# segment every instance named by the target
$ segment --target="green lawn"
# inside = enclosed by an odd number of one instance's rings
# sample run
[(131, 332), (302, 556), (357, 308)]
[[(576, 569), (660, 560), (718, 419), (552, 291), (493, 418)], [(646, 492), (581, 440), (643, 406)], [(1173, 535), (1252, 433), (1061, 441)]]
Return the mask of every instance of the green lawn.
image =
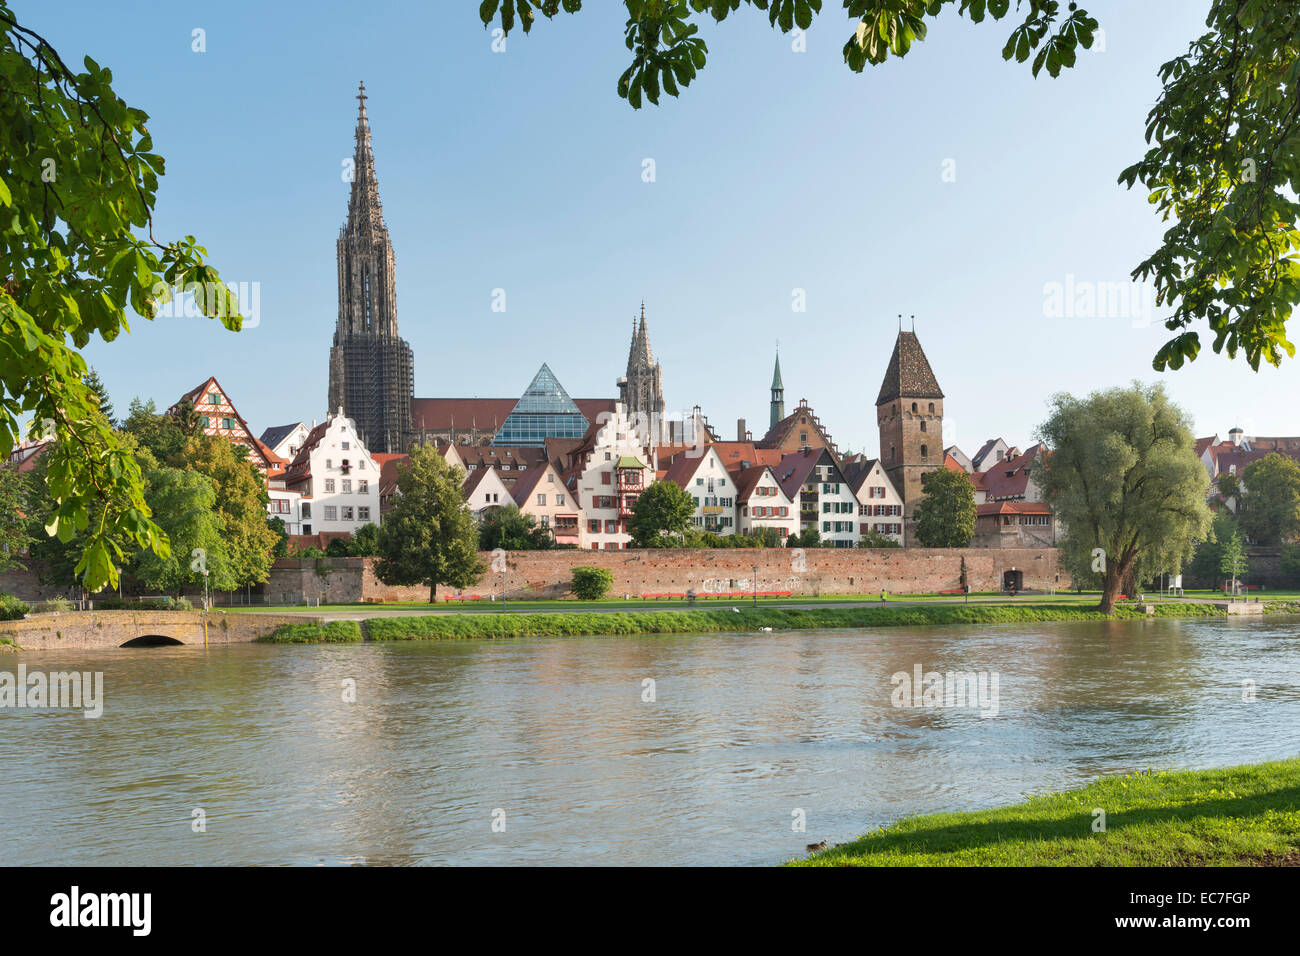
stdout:
[[(567, 612), (618, 610), (660, 610), (726, 606), (753, 606), (755, 602), (749, 597), (714, 597), (700, 596), (694, 604), (678, 599), (657, 600), (636, 598), (628, 600), (607, 598), (595, 601), (567, 599), (508, 600), (505, 605), (506, 611), (519, 612), (560, 610)], [(217, 610), (239, 613), (313, 613), (324, 610), (361, 609), (419, 609), (471, 613), (502, 613), (502, 602), (485, 600), (476, 602), (438, 602), (436, 606), (423, 602), (343, 603), (314, 606), (293, 605), (277, 606), (216, 606)], [(1060, 592), (1054, 595), (1022, 595), (1012, 598), (998, 592), (973, 592), (969, 603), (988, 602), (1019, 604), (1071, 604), (1094, 605), (1100, 601), (1100, 592)], [(881, 604), (879, 592), (872, 594), (845, 594), (803, 595), (784, 598), (758, 598), (759, 608), (798, 605), (853, 604)], [(932, 602), (954, 604), (966, 603), (962, 596), (930, 594), (890, 594), (884, 603)]]
[[(790, 864), (824, 866), (1166, 866), (1300, 865), (1300, 763), (1300, 759), (1203, 771), (1151, 772), (1104, 778), (1081, 789), (1039, 797), (1005, 808), (966, 813), (948, 813), (911, 818)], [(1093, 832), (1094, 809), (1105, 810), (1105, 832)]]

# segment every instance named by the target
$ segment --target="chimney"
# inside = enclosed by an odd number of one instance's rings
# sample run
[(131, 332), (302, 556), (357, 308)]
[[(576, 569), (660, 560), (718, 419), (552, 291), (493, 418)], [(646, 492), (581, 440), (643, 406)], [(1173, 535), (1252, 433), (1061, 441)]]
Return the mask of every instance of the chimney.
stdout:
[(737, 441), (742, 442), (746, 441), (746, 420), (740, 417), (737, 421)]

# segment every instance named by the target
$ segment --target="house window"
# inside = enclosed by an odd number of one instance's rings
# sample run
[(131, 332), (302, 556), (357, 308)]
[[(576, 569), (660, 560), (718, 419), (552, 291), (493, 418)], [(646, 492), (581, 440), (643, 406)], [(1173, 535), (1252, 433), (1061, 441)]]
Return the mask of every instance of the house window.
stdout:
[(612, 476), (612, 472), (602, 472), (601, 475), (602, 480), (602, 484), (611, 484)]
[(554, 473), (547, 473), (546, 479), (548, 483), (554, 483)]
[(367, 506), (358, 506), (357, 513), (358, 520), (365, 521), (370, 521), (370, 508)]
[(604, 452), (604, 460), (608, 461), (611, 460), (611, 454), (610, 452), (606, 452), (605, 454)]
[(563, 506), (565, 503), (565, 496), (562, 494), (556, 494), (556, 504), (559, 506)]
[(302, 533), (305, 535), (312, 535), (311, 524), (304, 524), (302, 527)]
[(546, 506), (546, 494), (537, 494), (537, 504), (540, 506)]
[(349, 450), (349, 442), (345, 441), (341, 443), (341, 449), (345, 451)]
[(541, 515), (541, 526), (545, 528), (550, 528), (550, 515)]
[(363, 495), (368, 494), (368, 480), (358, 480), (358, 493)]
[(210, 420), (206, 415), (201, 418), (201, 427), (206, 430), (210, 424)]
[(222, 427), (228, 430), (233, 430), (235, 427), (234, 419), (229, 417), (224, 417), (222, 420)]
[(343, 479), (341, 483), (341, 489), (342, 493), (347, 494), (351, 493), (351, 479)]
[(342, 506), (342, 520), (349, 521), (354, 520), (354, 509), (350, 506)]
[(324, 511), (324, 520), (329, 521), (333, 521), (337, 520), (337, 508), (334, 506), (325, 506)]
[(301, 504), (301, 518), (311, 518), (311, 505), (308, 501)]
[(210, 405), (220, 405), (220, 394), (216, 392), (211, 392), (208, 397), (208, 401)]
[(612, 534), (617, 532), (617, 521), (613, 519), (607, 519), (605, 522), (605, 533)]
[(335, 493), (335, 479), (325, 479), (324, 484), (326, 493)]
[(589, 533), (600, 533), (601, 529), (601, 522), (597, 519), (588, 520), (588, 525), (587, 529)]

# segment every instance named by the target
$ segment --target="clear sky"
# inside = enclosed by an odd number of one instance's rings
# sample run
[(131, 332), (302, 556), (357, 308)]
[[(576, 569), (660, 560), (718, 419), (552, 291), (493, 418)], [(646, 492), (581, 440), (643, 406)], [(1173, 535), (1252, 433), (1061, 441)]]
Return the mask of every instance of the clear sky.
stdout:
[[(399, 325), (415, 352), (416, 396), (518, 396), (545, 360), (574, 397), (611, 395), (625, 364), (632, 320), (643, 298), (670, 409), (700, 405), (726, 439), (743, 416), (758, 435), (765, 429), (774, 346), (779, 339), (788, 408), (806, 396), (842, 449), (878, 451), (874, 403), (902, 313), (916, 316), (916, 329), (946, 395), (946, 439), (972, 453), (987, 436), (1026, 446), (1051, 394), (1161, 378), (1204, 435), (1240, 424), (1251, 434), (1299, 433), (1294, 366), (1258, 372), (1206, 350), (1190, 368), (1157, 376), (1149, 361), (1167, 334), (1153, 305), (1128, 316), (1049, 316), (1047, 283), (1127, 283), (1130, 270), (1156, 246), (1161, 227), (1141, 188), (1126, 192), (1115, 177), (1143, 153), (1144, 116), (1159, 92), (1157, 69), (1203, 30), (1206, 0), (1089, 0), (1106, 42), (1055, 81), (999, 57), (1010, 26), (943, 15), (907, 58), (853, 75), (839, 53), (850, 28), (834, 0), (827, 0), (801, 54), (755, 10), (704, 28), (710, 63), (681, 98), (635, 112), (614, 91), (626, 63), (620, 3), (608, 0), (510, 37), (505, 53), (494, 53), (473, 2), (186, 2), (14, 0), (17, 14), (73, 61), (87, 53), (112, 68), (118, 93), (149, 113), (156, 150), (166, 157), (155, 234), (199, 237), (226, 281), (260, 283), (259, 324), (236, 335), (207, 319), (135, 320), (131, 335), (86, 349), (121, 414), (134, 394), (167, 404), (214, 373), (253, 429), (326, 415), (327, 355), (337, 311), (336, 238), (347, 208), (341, 164), (352, 152), (357, 80), (365, 79), (381, 197), (396, 254)], [(491, 311), (496, 288), (506, 290), (506, 313)], [(206, 52), (192, 51), (194, 29), (205, 30)], [(806, 312), (793, 312), (794, 290), (805, 290)], [(644, 159), (655, 161), (655, 182), (642, 181)]]

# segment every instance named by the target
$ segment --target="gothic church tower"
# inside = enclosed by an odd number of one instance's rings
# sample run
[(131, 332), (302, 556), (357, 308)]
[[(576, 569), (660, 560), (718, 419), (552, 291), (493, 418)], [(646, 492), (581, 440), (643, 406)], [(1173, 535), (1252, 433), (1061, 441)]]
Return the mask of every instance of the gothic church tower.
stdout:
[(412, 437), (411, 402), (413, 391), (413, 358), (409, 345), (399, 337), (395, 296), (395, 261), (379, 198), (366, 107), (365, 83), (360, 84), (359, 107), (348, 214), (337, 241), (338, 287), (338, 318), (329, 360), (329, 413), (342, 408), (344, 415), (354, 420), (360, 438), (371, 453), (404, 453)]
[(654, 360), (647, 334), (644, 302), (642, 304), (639, 324), (635, 322), (625, 377), (619, 380), (620, 400), (626, 407), (627, 414), (635, 420), (640, 415), (648, 430), (648, 435), (657, 436), (657, 441), (664, 441), (667, 430), (662, 383), (662, 373), (660, 365)]

